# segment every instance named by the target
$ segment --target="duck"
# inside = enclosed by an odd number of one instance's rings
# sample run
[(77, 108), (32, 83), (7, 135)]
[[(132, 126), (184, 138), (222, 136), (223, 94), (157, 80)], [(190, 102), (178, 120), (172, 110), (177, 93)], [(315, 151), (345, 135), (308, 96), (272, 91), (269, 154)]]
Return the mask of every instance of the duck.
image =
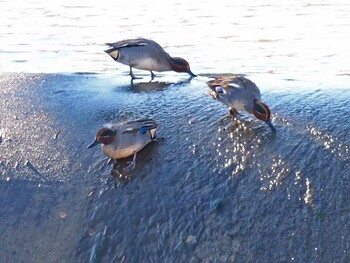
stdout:
[(157, 72), (168, 71), (183, 72), (187, 73), (192, 77), (197, 77), (190, 69), (189, 63), (185, 59), (178, 57), (171, 57), (159, 44), (152, 40), (143, 38), (136, 38), (134, 39), (127, 39), (111, 43), (105, 43), (110, 47), (105, 52), (112, 57), (115, 61), (129, 66), (130, 70), (130, 75), (132, 79), (137, 79), (132, 70), (133, 68), (137, 69), (150, 71), (152, 81), (156, 75), (152, 71), (159, 71)]
[(158, 125), (156, 121), (152, 119), (138, 119), (140, 120), (122, 121), (123, 122), (109, 123), (105, 124), (97, 133), (94, 142), (87, 146), (88, 149), (100, 144), (103, 152), (109, 159), (108, 163), (110, 163), (114, 160), (126, 158), (133, 155), (133, 160), (130, 165), (126, 169), (135, 169), (137, 153), (141, 150), (148, 144), (153, 141), (157, 141), (156, 134), (156, 130)]
[(211, 90), (210, 91), (210, 95), (215, 99), (219, 101), (224, 104), (230, 108), (229, 113), (234, 116), (238, 116), (238, 111), (244, 111), (254, 115), (258, 119), (266, 123), (274, 133), (276, 130), (271, 121), (271, 112), (269, 107), (265, 103), (261, 101), (261, 96), (260, 91), (256, 84), (251, 80), (240, 75), (235, 76), (222, 76), (216, 77), (212, 80), (207, 81), (207, 84)]

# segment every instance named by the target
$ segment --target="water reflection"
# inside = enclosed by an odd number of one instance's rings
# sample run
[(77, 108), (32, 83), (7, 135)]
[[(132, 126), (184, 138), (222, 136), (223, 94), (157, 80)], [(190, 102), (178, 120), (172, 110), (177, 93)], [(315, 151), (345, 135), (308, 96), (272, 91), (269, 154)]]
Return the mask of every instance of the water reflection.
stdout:
[(150, 81), (148, 82), (139, 82), (135, 83), (135, 81), (131, 80), (130, 89), (131, 91), (136, 93), (147, 92), (161, 91), (173, 84), (169, 82)]
[(218, 127), (218, 133), (217, 142), (213, 143), (216, 148), (217, 158), (219, 159), (223, 159), (224, 164), (222, 166), (220, 160), (217, 167), (218, 172), (229, 169), (232, 176), (235, 176), (249, 167), (249, 162), (256, 157), (257, 149), (261, 143), (261, 139), (258, 135), (260, 130), (254, 129), (252, 122), (242, 119), (240, 119), (236, 118), (225, 118), (221, 120), (222, 127)]
[(341, 142), (337, 137), (332, 135), (325, 132), (320, 131), (319, 129), (310, 125), (306, 126), (307, 131), (312, 137), (313, 140), (320, 145), (325, 149), (331, 152), (335, 157), (339, 158), (345, 162), (347, 166), (349, 166), (350, 156), (349, 145), (346, 144)]
[(173, 86), (182, 85), (180, 86), (190, 83), (190, 82), (193, 78), (194, 77), (190, 77), (187, 79), (183, 80), (179, 80), (175, 82), (171, 81), (155, 81), (151, 80), (147, 82), (141, 82), (132, 79), (130, 83), (130, 91), (135, 92), (133, 93), (149, 92), (160, 91), (164, 90), (170, 86), (173, 85)]
[[(304, 188), (303, 197), (305, 204), (311, 207), (313, 206), (313, 189), (310, 185), (310, 179), (304, 177), (298, 166), (291, 163), (288, 157), (288, 144), (284, 145), (285, 149), (283, 154), (276, 154), (273, 149), (269, 149), (272, 145), (280, 140), (281, 132), (283, 137), (284, 130), (276, 133), (271, 133), (265, 126), (256, 126), (260, 124), (242, 116), (241, 119), (234, 118), (232, 119), (226, 117), (220, 121), (217, 138), (213, 144), (216, 149), (216, 157), (215, 155), (216, 167), (213, 172), (226, 173), (231, 177), (235, 177), (249, 174), (248, 171), (253, 171), (258, 177), (260, 186), (259, 189), (264, 192), (271, 192), (283, 184), (289, 178), (295, 177), (294, 182), (289, 188), (293, 186)], [(275, 115), (274, 120), (280, 119), (288, 127), (293, 126), (290, 122)], [(305, 182), (305, 186), (302, 186), (303, 182)]]

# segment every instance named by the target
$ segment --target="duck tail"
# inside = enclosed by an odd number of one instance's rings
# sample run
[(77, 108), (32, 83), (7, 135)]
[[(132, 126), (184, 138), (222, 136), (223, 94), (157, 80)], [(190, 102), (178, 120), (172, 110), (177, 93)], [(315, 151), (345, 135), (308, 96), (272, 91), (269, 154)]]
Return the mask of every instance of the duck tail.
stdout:
[(151, 139), (154, 140), (156, 137), (156, 131), (158, 124), (157, 122), (152, 119), (146, 119), (141, 121), (143, 122), (143, 127), (140, 129), (142, 133), (142, 130), (146, 131), (144, 132), (148, 131)]
[(151, 139), (154, 140), (156, 139), (156, 126), (155, 126), (149, 130), (150, 136)]
[(111, 48), (104, 51), (105, 52), (110, 55), (113, 59), (117, 61), (119, 57), (120, 53), (118, 49), (114, 48)]

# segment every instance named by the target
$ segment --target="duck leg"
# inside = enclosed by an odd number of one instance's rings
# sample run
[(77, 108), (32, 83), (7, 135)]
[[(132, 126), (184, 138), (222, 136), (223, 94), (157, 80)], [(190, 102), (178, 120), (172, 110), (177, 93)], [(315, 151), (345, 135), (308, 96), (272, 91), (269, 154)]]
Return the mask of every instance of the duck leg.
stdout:
[(230, 118), (231, 115), (233, 117), (233, 121), (232, 119), (226, 126), (225, 124), (224, 130), (226, 130), (230, 127), (236, 122), (234, 121), (239, 119), (239, 114), (237, 110), (232, 107), (229, 110), (229, 116), (226, 116), (221, 119), (220, 122), (223, 122), (226, 118)]
[(151, 80), (152, 80), (157, 76), (151, 71), (150, 71), (151, 75)]
[(131, 165), (129, 165), (124, 169), (127, 170), (133, 170), (135, 168), (136, 164), (136, 160), (137, 152), (136, 151), (134, 152), (133, 161), (129, 164)]
[(234, 117), (238, 117), (238, 113), (237, 110), (232, 107), (231, 107), (229, 111), (229, 114), (233, 116)]
[(131, 76), (132, 80), (135, 79), (140, 79), (140, 77), (136, 77), (133, 73), (131, 65), (130, 67), (130, 71), (129, 75)]

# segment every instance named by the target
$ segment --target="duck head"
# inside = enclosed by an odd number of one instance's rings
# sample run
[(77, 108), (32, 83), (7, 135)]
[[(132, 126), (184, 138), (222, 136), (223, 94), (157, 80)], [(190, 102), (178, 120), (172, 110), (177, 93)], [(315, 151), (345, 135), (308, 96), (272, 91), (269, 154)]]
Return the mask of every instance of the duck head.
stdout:
[(191, 77), (196, 77), (196, 75), (195, 74), (191, 72), (189, 64), (185, 59), (178, 57), (171, 57), (171, 67), (173, 71), (178, 72), (184, 72), (188, 73)]
[(88, 146), (87, 147), (88, 149), (93, 147), (101, 143), (105, 145), (111, 144), (114, 140), (116, 135), (116, 131), (108, 128), (103, 128), (99, 130), (96, 135), (95, 141)]
[(271, 117), (271, 112), (268, 106), (264, 103), (256, 99), (254, 101), (253, 113), (255, 117), (265, 122), (271, 129), (274, 133), (276, 131), (275, 127), (272, 124), (270, 119)]

